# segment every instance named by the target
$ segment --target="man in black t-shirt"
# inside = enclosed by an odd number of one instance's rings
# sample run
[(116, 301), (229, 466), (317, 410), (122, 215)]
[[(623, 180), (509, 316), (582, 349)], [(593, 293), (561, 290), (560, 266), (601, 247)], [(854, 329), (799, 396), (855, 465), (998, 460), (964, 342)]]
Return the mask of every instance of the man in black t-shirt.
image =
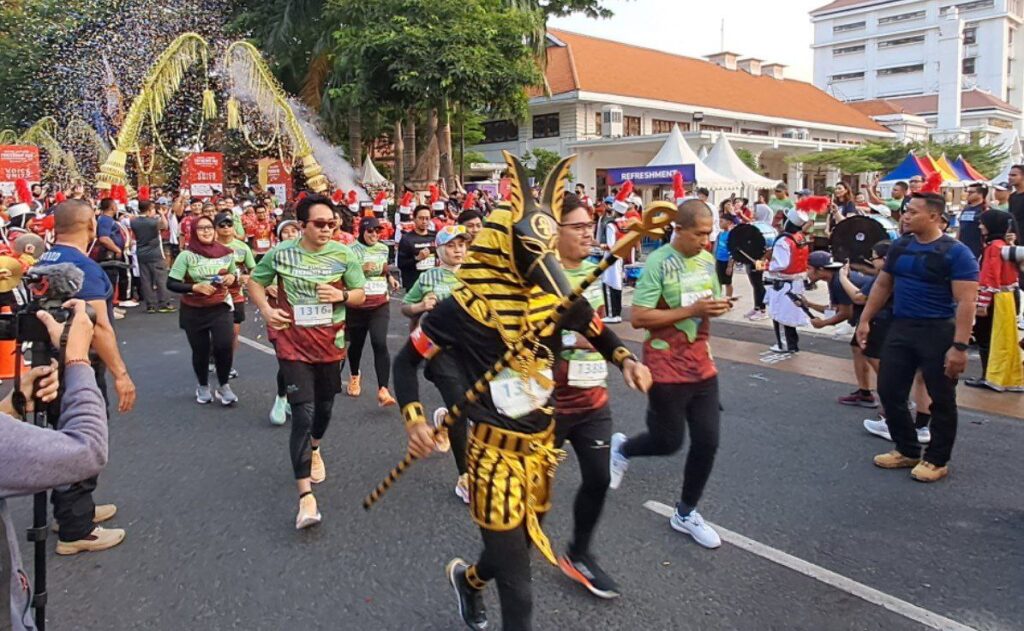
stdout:
[(401, 234), (397, 250), (397, 266), (400, 272), (403, 288), (407, 292), (411, 289), (422, 272), (436, 266), (435, 241), (436, 233), (431, 230), (431, 210), (429, 206), (421, 205), (414, 210), (414, 230)]

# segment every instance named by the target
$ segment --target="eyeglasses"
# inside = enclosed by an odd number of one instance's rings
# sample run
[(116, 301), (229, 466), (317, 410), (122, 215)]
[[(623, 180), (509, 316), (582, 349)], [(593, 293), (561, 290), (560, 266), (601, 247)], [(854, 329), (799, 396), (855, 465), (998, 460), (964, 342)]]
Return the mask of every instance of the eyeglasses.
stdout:
[(215, 228), (211, 225), (203, 225), (201, 226), (197, 226), (197, 229), (196, 227), (197, 232), (206, 231), (211, 231)]
[(580, 232), (590, 232), (594, 230), (596, 223), (594, 222), (580, 222), (576, 223), (560, 223), (560, 227)]
[(226, 222), (222, 222), (217, 225), (217, 228), (233, 227), (233, 222), (227, 221)]
[(338, 227), (338, 222), (335, 220), (310, 220), (306, 223), (313, 225), (315, 228), (320, 229), (328, 228), (332, 230)]

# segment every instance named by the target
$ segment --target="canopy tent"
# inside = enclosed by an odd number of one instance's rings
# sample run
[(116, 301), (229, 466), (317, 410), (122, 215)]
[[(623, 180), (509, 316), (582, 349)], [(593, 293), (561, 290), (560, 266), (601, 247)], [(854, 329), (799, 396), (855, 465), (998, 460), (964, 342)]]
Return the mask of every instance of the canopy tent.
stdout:
[(960, 154), (952, 164), (952, 165), (957, 172), (963, 176), (966, 181), (978, 182), (979, 181), (987, 181), (987, 178), (978, 171)]
[(697, 155), (702, 162), (706, 160), (709, 152), (706, 146), (702, 145), (699, 150)]
[(762, 176), (751, 169), (738, 157), (725, 134), (721, 133), (705, 160), (704, 164), (728, 179), (746, 186), (757, 188), (770, 188), (776, 185), (778, 181)]
[(678, 126), (674, 125), (672, 129), (661, 148), (647, 166), (664, 166), (690, 164), (695, 165), (695, 177), (697, 185), (710, 189), (724, 190), (739, 188), (739, 182), (724, 176), (702, 162), (689, 144), (688, 144)]
[(998, 175), (990, 180), (993, 183), (1007, 182), (1009, 178), (1009, 171), (1014, 165), (1024, 163), (1024, 150), (1022, 147), (1020, 136), (1014, 131), (1007, 131), (1000, 136), (999, 143), (1008, 154), (1006, 163), (1004, 167)]
[(369, 155), (367, 155), (363, 165), (360, 181), (364, 187), (382, 187), (391, 183), (377, 170)]
[(929, 157), (932, 161), (937, 171), (942, 174), (944, 186), (958, 186), (970, 180), (963, 180), (955, 171), (944, 154), (937, 159)]
[(930, 159), (925, 159), (919, 158), (911, 151), (901, 163), (896, 168), (881, 179), (881, 182), (886, 182), (907, 181), (914, 177), (921, 177), (926, 179), (931, 173), (935, 171), (931, 164)]

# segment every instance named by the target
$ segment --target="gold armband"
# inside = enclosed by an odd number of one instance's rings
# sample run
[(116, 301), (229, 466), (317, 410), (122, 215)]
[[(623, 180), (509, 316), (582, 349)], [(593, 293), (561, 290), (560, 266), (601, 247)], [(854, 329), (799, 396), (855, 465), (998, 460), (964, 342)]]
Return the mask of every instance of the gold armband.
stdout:
[(617, 367), (621, 369), (623, 366), (625, 361), (629, 359), (639, 362), (638, 358), (627, 348), (620, 346), (613, 351), (612, 358), (612, 363)]
[(413, 402), (403, 407), (402, 414), (407, 427), (414, 424), (426, 423), (426, 418), (425, 411), (421, 403), (417, 402)]

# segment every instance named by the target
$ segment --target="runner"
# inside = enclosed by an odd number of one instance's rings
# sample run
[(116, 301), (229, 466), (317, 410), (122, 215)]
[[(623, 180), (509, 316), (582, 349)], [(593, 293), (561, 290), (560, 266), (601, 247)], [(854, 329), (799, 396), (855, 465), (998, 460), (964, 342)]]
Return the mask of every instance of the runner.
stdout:
[(265, 254), (269, 251), (274, 244), (274, 221), (270, 216), (267, 208), (265, 204), (261, 203), (256, 206), (256, 214), (255, 221), (251, 224), (247, 235), (249, 244), (257, 261)]
[[(274, 404), (269, 416), (271, 424), (280, 426), (286, 423), (287, 419), (291, 414), (291, 407), (287, 399), (287, 391), (284, 376), (279, 368), (276, 375), (277, 391)], [(298, 222), (294, 220), (285, 220), (278, 224), (277, 231), (278, 243), (298, 239), (301, 235)], [(266, 289), (269, 304), (273, 308), (277, 309), (278, 285), (268, 285)], [(268, 341), (276, 347), (276, 340), (278, 332), (273, 327), (267, 326)]]
[(689, 200), (680, 206), (674, 223), (671, 241), (650, 255), (635, 289), (631, 325), (649, 331), (644, 346), (644, 363), (650, 367), (654, 382), (648, 394), (647, 431), (630, 439), (618, 432), (612, 437), (610, 466), (611, 488), (618, 488), (633, 457), (672, 455), (682, 447), (687, 425), (692, 437), (686, 461), (681, 499), (670, 522), (671, 528), (690, 535), (702, 546), (715, 549), (721, 545), (720, 537), (702, 518), (696, 508), (712, 469), (719, 440), (720, 410), (717, 371), (709, 347), (710, 319), (725, 315), (731, 308), (731, 302), (720, 298), (720, 287), (717, 282), (714, 257), (705, 249), (713, 229), (713, 215), (700, 200)]
[[(275, 345), (280, 369), (285, 381), (288, 400), (292, 407), (291, 458), (299, 495), (296, 529), (301, 529), (320, 523), (321, 516), (310, 484), (323, 482), (327, 476), (320, 445), (330, 420), (335, 396), (339, 393), (341, 364), (345, 358), (345, 326), (346, 306), (360, 306), (364, 300), (364, 276), (356, 256), (349, 247), (332, 241), (331, 237), (338, 224), (333, 204), (324, 196), (308, 195), (296, 204), (295, 213), (302, 227), (301, 238), (282, 243), (260, 261), (250, 277), (248, 289), (268, 326), (277, 330)], [(265, 288), (276, 281), (278, 287), (277, 308), (269, 305)]]
[[(554, 365), (556, 426), (555, 447), (560, 449), (566, 440), (572, 443), (580, 467), (582, 482), (577, 492), (573, 508), (574, 522), (573, 537), (565, 554), (559, 557), (559, 567), (570, 578), (580, 583), (594, 595), (607, 599), (619, 596), (619, 590), (614, 580), (604, 572), (590, 553), (590, 544), (605, 502), (609, 481), (609, 446), (612, 433), (612, 419), (607, 386), (607, 365), (604, 357), (583, 337), (571, 331), (563, 331), (563, 349)], [(566, 276), (574, 287), (579, 285), (597, 265), (587, 259), (593, 245), (595, 223), (590, 210), (574, 196), (566, 194), (562, 217), (558, 233), (558, 251)], [(604, 299), (599, 283), (593, 283), (583, 294), (598, 315), (603, 315)], [(642, 391), (650, 387), (650, 373), (644, 365), (636, 364), (635, 375), (643, 384)]]
[(436, 235), (432, 230), (431, 213), (430, 206), (420, 205), (413, 212), (414, 227), (412, 231), (403, 233), (397, 249), (397, 266), (400, 272), (402, 286), (407, 293), (412, 287), (422, 272), (435, 267), (434, 242)]
[(389, 291), (397, 291), (399, 284), (390, 273), (388, 263), (389, 249), (380, 241), (381, 225), (376, 217), (365, 217), (360, 221), (358, 242), (351, 248), (361, 262), (366, 281), (364, 288), (366, 298), (363, 304), (348, 310), (346, 324), (350, 341), (349, 356), (350, 378), (346, 393), (352, 397), (358, 397), (361, 393), (360, 365), (363, 347), (368, 333), (372, 344), (378, 389), (377, 398), (379, 407), (390, 407), (396, 403), (388, 388), (391, 362), (387, 346), (387, 335), (390, 318)]
[(204, 216), (194, 220), (187, 248), (178, 255), (168, 275), (168, 290), (182, 294), (179, 316), (179, 325), (185, 332), (192, 351), (192, 366), (197, 379), (196, 400), (199, 404), (209, 404), (213, 399), (208, 380), (208, 366), (212, 353), (219, 386), (214, 394), (224, 407), (232, 405), (239, 400), (228, 384), (233, 358), (233, 323), (231, 295), (228, 288), (236, 282), (236, 266), (232, 249), (217, 242), (213, 221)]
[[(236, 268), (236, 280), (229, 288), (231, 294), (233, 306), (234, 337), (233, 350), (236, 354), (239, 347), (239, 339), (241, 324), (246, 320), (244, 287), (248, 281), (248, 274), (255, 268), (256, 262), (250, 247), (237, 238), (236, 224), (240, 223), (235, 215), (230, 211), (222, 211), (216, 216), (215, 221), (218, 243), (227, 246), (233, 251)], [(237, 378), (238, 372), (233, 366), (229, 375), (231, 379)]]

